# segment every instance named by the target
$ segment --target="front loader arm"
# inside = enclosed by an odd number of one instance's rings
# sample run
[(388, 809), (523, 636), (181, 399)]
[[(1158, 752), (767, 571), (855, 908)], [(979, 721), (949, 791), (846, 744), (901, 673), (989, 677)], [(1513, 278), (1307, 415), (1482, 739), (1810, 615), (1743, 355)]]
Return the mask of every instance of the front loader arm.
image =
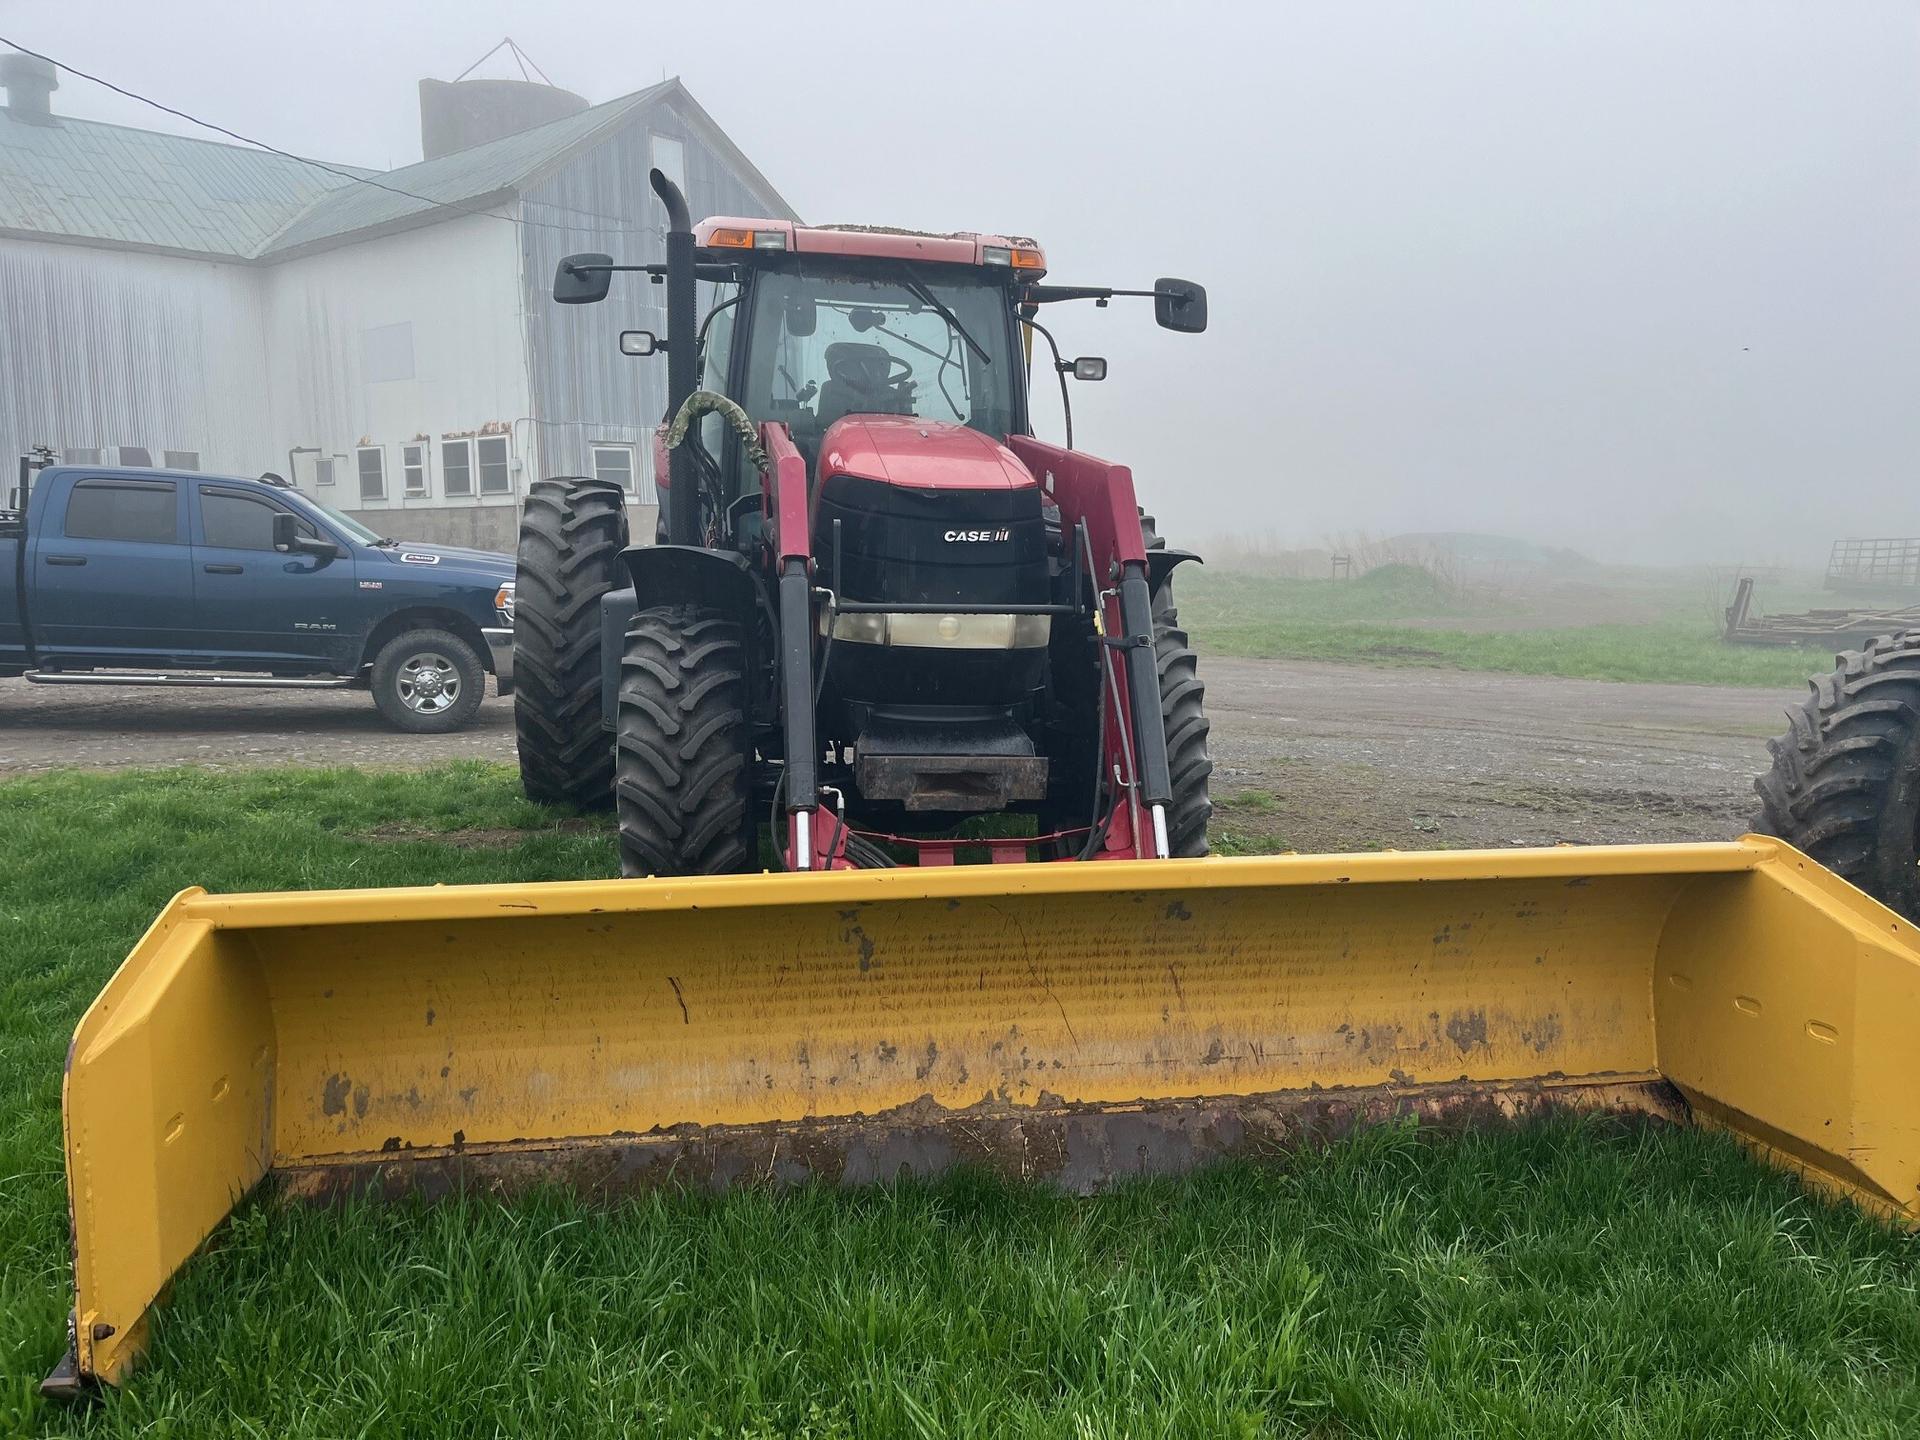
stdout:
[(1130, 468), (1024, 436), (1012, 436), (1007, 444), (1059, 506), (1065, 528), (1084, 522), (1091, 549), (1101, 644), (1119, 650), (1123, 678), (1110, 728), (1109, 763), (1120, 768), (1123, 797), (1136, 856), (1167, 859), (1171, 854), (1167, 824), (1172, 787), (1154, 644), (1148, 564)]

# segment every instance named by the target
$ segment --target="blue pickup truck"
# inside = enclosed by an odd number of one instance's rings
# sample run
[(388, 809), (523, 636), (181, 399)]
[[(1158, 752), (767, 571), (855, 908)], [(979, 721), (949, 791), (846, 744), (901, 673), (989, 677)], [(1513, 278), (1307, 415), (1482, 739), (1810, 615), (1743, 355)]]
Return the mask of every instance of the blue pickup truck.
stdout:
[(369, 689), (380, 713), (395, 727), (420, 734), (454, 730), (472, 720), (491, 672), (502, 695), (511, 692), (514, 560), (512, 556), (386, 539), (275, 478), (247, 479), (168, 470), (50, 465), (27, 458), (0, 518), (0, 677), (21, 677), (30, 683)]

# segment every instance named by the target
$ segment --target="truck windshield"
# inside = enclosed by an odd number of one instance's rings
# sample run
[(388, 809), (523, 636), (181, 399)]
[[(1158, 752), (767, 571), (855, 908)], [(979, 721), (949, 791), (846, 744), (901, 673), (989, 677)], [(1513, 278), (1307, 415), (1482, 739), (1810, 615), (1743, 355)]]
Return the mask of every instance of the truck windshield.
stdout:
[(804, 260), (791, 268), (763, 271), (755, 281), (744, 394), (737, 397), (753, 417), (787, 423), (811, 461), (823, 432), (835, 421), (855, 412), (906, 415), (966, 425), (1003, 440), (1013, 427), (1016, 367), (1009, 353), (1008, 296), (1003, 286), (955, 267), (859, 267)]

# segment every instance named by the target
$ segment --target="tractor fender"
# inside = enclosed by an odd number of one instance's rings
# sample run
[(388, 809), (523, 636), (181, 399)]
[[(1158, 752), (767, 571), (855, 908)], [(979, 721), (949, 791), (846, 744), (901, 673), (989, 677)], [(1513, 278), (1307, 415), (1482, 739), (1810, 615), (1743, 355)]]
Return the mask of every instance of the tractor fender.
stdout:
[(756, 579), (750, 560), (743, 554), (694, 546), (650, 545), (629, 547), (621, 557), (634, 586), (636, 608), (640, 609), (687, 602), (740, 615), (750, 615), (759, 603)]
[(691, 546), (639, 545), (626, 548), (620, 557), (633, 584), (603, 596), (601, 604), (602, 647), (601, 712), (603, 727), (614, 729), (624, 638), (628, 623), (638, 610), (666, 605), (690, 603), (725, 613), (748, 624), (763, 603), (760, 582), (748, 557), (738, 553)]
[(1197, 553), (1186, 550), (1167, 548), (1153, 548), (1146, 551), (1147, 578), (1150, 592), (1158, 592), (1176, 567), (1185, 562), (1205, 563)]

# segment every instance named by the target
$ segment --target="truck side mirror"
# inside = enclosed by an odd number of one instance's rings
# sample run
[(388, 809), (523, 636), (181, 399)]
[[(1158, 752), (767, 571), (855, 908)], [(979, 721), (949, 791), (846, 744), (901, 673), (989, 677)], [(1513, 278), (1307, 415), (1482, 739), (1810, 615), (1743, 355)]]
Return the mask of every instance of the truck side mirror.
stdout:
[(300, 533), (299, 520), (293, 514), (276, 510), (271, 517), (271, 546), (278, 553), (311, 555), (324, 562), (345, 557), (346, 552), (329, 540)]
[(598, 253), (580, 253), (564, 258), (557, 267), (553, 289), (553, 299), (560, 304), (581, 304), (596, 303), (606, 298), (610, 289), (612, 260), (610, 255)]
[(654, 333), (646, 330), (628, 330), (620, 332), (619, 341), (619, 349), (623, 355), (631, 357), (644, 357), (653, 355), (663, 348)]
[(1158, 326), (1180, 333), (1200, 333), (1206, 331), (1208, 315), (1207, 298), (1204, 287), (1194, 282), (1175, 278), (1161, 278), (1155, 281), (1154, 294), (1155, 319)]

